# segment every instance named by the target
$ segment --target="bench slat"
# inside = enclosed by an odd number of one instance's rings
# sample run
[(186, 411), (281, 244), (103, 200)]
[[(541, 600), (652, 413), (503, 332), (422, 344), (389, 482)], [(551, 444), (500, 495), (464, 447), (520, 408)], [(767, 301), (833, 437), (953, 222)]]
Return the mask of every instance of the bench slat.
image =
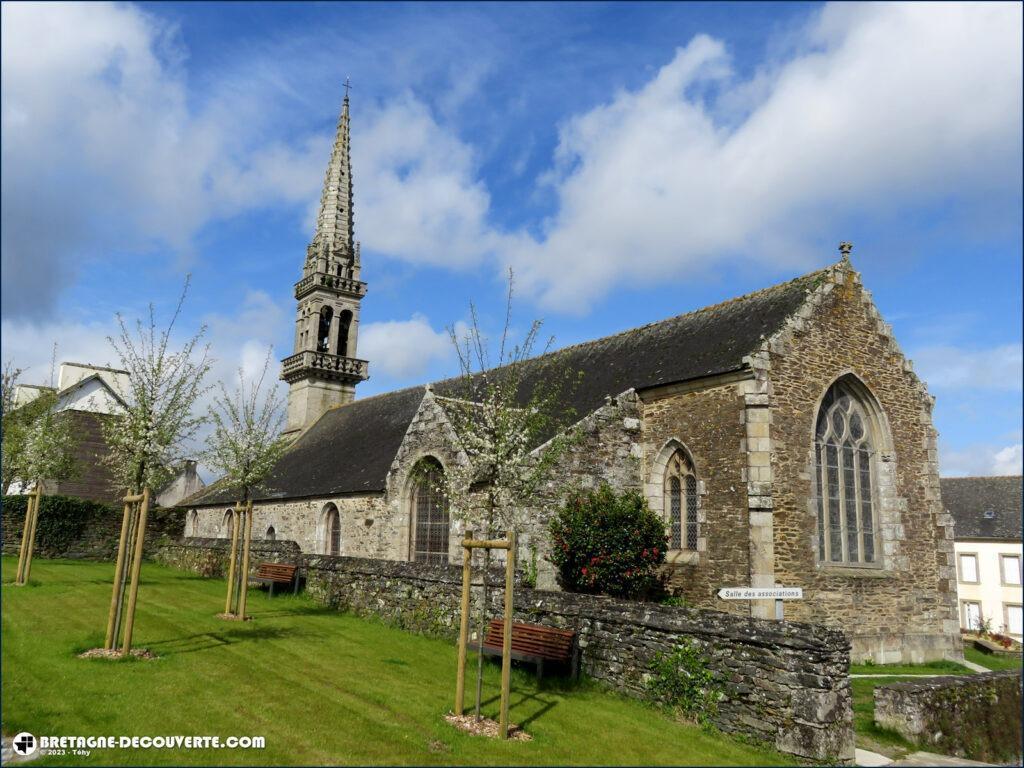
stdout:
[[(513, 623), (511, 649), (516, 654), (557, 661), (568, 661), (572, 654), (572, 646), (575, 632), (537, 625)], [(504, 620), (496, 619), (490, 622), (484, 641), (484, 646), (500, 652), (503, 646), (503, 638)]]

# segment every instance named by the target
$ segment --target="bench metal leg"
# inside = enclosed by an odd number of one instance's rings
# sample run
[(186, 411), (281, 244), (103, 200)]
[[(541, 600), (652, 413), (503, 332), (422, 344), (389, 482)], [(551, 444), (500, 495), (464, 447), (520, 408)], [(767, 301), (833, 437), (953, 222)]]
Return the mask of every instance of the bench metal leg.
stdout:
[(298, 573), (297, 575), (297, 572), (293, 580), (294, 585), (293, 588), (293, 595), (297, 595), (299, 583)]
[(544, 663), (543, 659), (538, 659), (536, 666), (536, 678), (538, 682), (542, 680), (543, 674), (543, 669)]
[(269, 596), (273, 598), (275, 582), (271, 581), (270, 583)]

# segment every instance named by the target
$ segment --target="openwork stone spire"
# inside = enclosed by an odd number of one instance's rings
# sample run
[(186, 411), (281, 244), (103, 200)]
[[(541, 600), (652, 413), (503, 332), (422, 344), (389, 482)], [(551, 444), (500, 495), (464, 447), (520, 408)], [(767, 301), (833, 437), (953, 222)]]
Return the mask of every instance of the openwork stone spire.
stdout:
[(312, 248), (315, 252), (352, 256), (354, 243), (353, 230), (353, 192), (350, 156), (349, 85), (346, 80), (346, 93), (338, 123), (330, 161), (326, 172)]

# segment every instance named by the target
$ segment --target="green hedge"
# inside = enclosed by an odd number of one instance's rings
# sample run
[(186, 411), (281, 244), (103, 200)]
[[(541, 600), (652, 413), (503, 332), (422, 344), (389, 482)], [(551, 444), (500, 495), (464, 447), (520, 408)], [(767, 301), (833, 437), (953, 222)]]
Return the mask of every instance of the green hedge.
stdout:
[[(41, 557), (54, 558), (112, 559), (116, 553), (122, 519), (123, 509), (104, 503), (67, 496), (52, 495), (42, 497), (36, 537), (35, 553)], [(17, 555), (20, 545), (28, 496), (4, 496), (0, 501), (0, 515), (2, 519), (3, 553)], [(180, 536), (183, 531), (184, 513), (181, 509), (150, 509), (147, 527), (147, 542)]]

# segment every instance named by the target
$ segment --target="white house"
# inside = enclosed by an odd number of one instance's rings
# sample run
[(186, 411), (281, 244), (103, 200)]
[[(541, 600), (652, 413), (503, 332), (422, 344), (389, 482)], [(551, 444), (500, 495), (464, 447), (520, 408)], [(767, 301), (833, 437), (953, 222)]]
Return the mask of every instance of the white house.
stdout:
[(955, 521), (955, 548), (958, 578), (957, 582), (961, 628), (975, 630), (986, 624), (990, 630), (1006, 633), (1020, 640), (1024, 634), (1024, 591), (1022, 587), (1022, 563), (1024, 559), (1024, 546), (1022, 542), (1022, 476), (941, 478), (941, 492), (944, 505)]

